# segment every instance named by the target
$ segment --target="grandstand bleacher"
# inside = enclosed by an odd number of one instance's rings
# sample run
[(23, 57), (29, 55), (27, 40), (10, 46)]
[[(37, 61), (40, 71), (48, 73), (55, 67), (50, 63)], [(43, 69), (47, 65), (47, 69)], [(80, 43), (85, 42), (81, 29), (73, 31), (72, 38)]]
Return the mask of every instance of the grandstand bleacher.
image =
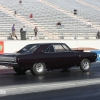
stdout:
[[(33, 30), (35, 26), (38, 26), (38, 31), (39, 29), (38, 35), (38, 39), (80, 39), (96, 39), (96, 35), (98, 30), (99, 30), (100, 24), (100, 16), (99, 18), (100, 13), (99, 8), (100, 10), (100, 1), (94, 0), (52, 0), (23, 0), (22, 5), (20, 5), (18, 0), (9, 0), (11, 1), (5, 0), (0, 0), (0, 39), (4, 39), (2, 40), (8, 39), (9, 36), (11, 32), (11, 28), (13, 24), (15, 24), (16, 32), (16, 34), (20, 40), (20, 28), (25, 25), (26, 26), (27, 34), (27, 39), (33, 39), (30, 37), (34, 37), (34, 32)], [(64, 26), (65, 27), (61, 29), (57, 29), (56, 24), (56, 23), (60, 21)], [(90, 21), (92, 25), (91, 26), (89, 29), (87, 26), (87, 21)], [(74, 9), (77, 9), (78, 12), (77, 15), (74, 15)], [(17, 17), (14, 16), (13, 17), (15, 9), (17, 12)], [(33, 16), (33, 19), (30, 19), (29, 16), (32, 12)]]

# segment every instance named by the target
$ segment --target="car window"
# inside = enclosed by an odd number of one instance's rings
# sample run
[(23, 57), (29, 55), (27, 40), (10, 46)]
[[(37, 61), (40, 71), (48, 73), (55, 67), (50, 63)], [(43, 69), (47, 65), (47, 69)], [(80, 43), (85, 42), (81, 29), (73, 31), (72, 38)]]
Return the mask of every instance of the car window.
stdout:
[(63, 46), (62, 44), (63, 48), (67, 50), (67, 51), (71, 51), (71, 50), (67, 45), (63, 44)]
[(23, 48), (20, 50), (27, 51), (31, 46), (32, 48), (32, 44), (28, 45), (27, 45)]
[(48, 47), (50, 48), (46, 48), (48, 49), (44, 52), (49, 53), (54, 53), (55, 51), (54, 52), (54, 47), (52, 46)]
[(53, 45), (55, 52), (66, 52), (67, 50), (61, 45)]
[(35, 44), (29, 44), (31, 45), (26, 45), (25, 47), (18, 51), (18, 53), (29, 52), (33, 52), (40, 46)]
[(28, 52), (34, 52), (38, 47), (38, 45), (34, 45), (30, 47), (27, 51)]

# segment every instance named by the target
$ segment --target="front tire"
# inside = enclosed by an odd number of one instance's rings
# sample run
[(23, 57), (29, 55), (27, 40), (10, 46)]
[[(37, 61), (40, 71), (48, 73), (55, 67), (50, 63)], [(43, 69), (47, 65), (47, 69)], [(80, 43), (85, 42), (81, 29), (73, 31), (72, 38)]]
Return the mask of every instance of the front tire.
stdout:
[(31, 70), (30, 70), (33, 75), (35, 75), (39, 76), (44, 75), (46, 67), (44, 63), (35, 63), (31, 68)]
[(22, 68), (17, 67), (13, 67), (13, 69), (16, 73), (20, 74), (24, 74), (27, 70)]
[(90, 61), (87, 59), (83, 59), (80, 64), (80, 69), (84, 72), (88, 72), (90, 69)]

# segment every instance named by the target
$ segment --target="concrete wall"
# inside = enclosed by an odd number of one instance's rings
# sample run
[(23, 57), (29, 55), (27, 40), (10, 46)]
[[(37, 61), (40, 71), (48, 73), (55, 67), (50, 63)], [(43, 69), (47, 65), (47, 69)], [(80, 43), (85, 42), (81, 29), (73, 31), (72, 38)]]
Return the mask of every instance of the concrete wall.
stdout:
[(58, 43), (62, 42), (60, 43), (65, 43), (71, 48), (81, 48), (81, 49), (85, 48), (86, 52), (87, 51), (91, 50), (91, 48), (98, 49), (100, 50), (100, 43), (99, 45), (100, 41), (100, 40), (29, 40), (31, 41), (27, 40), (11, 40), (9, 41), (4, 41), (4, 53), (12, 53), (17, 51), (23, 47), (28, 44), (35, 43), (47, 43), (51, 42), (52, 43), (53, 42)]

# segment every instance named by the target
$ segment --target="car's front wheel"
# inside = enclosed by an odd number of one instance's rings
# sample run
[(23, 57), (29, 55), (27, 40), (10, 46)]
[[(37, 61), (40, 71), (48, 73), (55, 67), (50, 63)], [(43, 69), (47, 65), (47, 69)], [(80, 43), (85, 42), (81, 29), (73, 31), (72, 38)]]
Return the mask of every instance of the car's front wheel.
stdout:
[(84, 72), (85, 72), (89, 71), (90, 67), (90, 61), (87, 59), (83, 59), (80, 64), (80, 69)]
[(44, 75), (46, 68), (45, 64), (43, 63), (35, 63), (31, 68), (31, 70), (30, 70), (33, 75), (38, 75), (39, 76)]
[(13, 67), (13, 69), (16, 73), (23, 74), (28, 70), (21, 68), (17, 67)]

